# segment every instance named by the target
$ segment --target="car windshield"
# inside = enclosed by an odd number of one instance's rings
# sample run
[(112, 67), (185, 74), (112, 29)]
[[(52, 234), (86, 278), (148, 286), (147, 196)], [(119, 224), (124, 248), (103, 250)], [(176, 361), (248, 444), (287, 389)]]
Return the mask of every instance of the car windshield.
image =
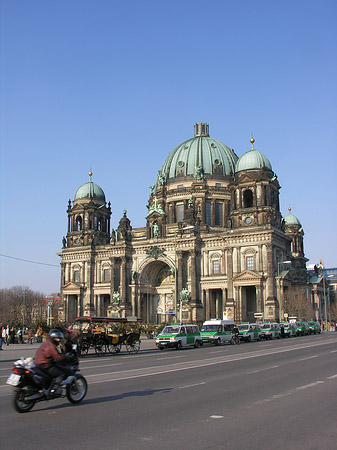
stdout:
[(238, 328), (240, 331), (245, 331), (249, 329), (248, 325), (239, 325)]
[(200, 331), (203, 332), (217, 332), (219, 327), (219, 325), (204, 325), (202, 326)]
[(269, 324), (262, 324), (261, 327), (261, 329), (270, 329), (271, 327), (271, 325)]
[(179, 334), (180, 331), (180, 327), (178, 326), (167, 326), (162, 330), (161, 334)]

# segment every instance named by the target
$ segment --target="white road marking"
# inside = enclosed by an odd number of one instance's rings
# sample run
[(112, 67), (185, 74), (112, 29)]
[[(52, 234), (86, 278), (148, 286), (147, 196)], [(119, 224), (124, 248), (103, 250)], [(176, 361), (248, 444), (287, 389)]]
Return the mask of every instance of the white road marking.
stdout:
[(210, 418), (216, 419), (220, 419), (224, 418), (224, 416), (216, 415), (211, 415)]
[(184, 389), (198, 386), (203, 385), (207, 384), (205, 383), (207, 382), (202, 382), (198, 383), (190, 385), (182, 386), (177, 389)]
[(171, 357), (173, 356), (163, 357), (156, 358), (156, 360), (164, 360), (168, 359), (183, 358), (184, 356), (185, 355), (181, 355), (177, 356), (175, 356)]
[(306, 385), (300, 386), (296, 388), (289, 390), (283, 393), (277, 394), (262, 400), (259, 400), (253, 403), (250, 407), (253, 406), (259, 405), (277, 400), (296, 393), (305, 389), (311, 388), (324, 383), (325, 382), (320, 380)]
[(337, 378), (337, 374), (327, 377), (327, 379), (332, 379)]
[(319, 355), (314, 355), (312, 356), (300, 359), (297, 361), (303, 361), (315, 358), (319, 357), (317, 356)]
[(248, 374), (246, 375), (258, 373), (263, 371), (272, 369), (279, 368), (279, 366), (277, 365), (275, 366), (273, 366), (265, 368), (259, 369), (245, 373)]

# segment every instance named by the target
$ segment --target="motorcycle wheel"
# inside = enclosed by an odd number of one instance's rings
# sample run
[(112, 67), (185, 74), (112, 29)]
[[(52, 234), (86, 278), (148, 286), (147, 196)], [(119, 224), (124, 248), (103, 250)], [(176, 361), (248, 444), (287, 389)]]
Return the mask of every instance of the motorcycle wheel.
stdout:
[(70, 402), (74, 404), (80, 403), (84, 398), (86, 396), (87, 390), (87, 383), (85, 378), (81, 376), (71, 383), (72, 384), (67, 385), (66, 392), (67, 397)]
[(13, 393), (12, 402), (13, 400), (13, 405), (16, 411), (20, 413), (23, 413), (28, 412), (32, 409), (36, 402), (35, 400), (26, 400), (27, 395), (32, 395), (32, 390), (30, 386), (23, 386), (23, 387), (16, 389)]

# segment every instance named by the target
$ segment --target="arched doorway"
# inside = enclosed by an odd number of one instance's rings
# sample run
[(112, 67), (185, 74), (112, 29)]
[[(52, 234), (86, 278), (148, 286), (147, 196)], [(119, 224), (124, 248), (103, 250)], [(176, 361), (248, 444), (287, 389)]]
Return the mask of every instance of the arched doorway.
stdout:
[(174, 278), (171, 267), (166, 262), (159, 260), (149, 262), (142, 270), (139, 278), (140, 306), (140, 311), (138, 311), (138, 316), (142, 319), (143, 323), (157, 324), (168, 321), (169, 317), (168, 311), (174, 311), (174, 289), (175, 285)]

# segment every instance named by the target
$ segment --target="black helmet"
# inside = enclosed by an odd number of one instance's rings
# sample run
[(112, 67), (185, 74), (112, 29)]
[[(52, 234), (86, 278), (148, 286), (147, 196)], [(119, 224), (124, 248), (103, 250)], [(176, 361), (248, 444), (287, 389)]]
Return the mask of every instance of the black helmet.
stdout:
[(62, 338), (63, 340), (64, 338), (64, 336), (62, 332), (57, 329), (52, 329), (49, 333), (50, 340), (56, 345), (60, 345), (59, 344)]

